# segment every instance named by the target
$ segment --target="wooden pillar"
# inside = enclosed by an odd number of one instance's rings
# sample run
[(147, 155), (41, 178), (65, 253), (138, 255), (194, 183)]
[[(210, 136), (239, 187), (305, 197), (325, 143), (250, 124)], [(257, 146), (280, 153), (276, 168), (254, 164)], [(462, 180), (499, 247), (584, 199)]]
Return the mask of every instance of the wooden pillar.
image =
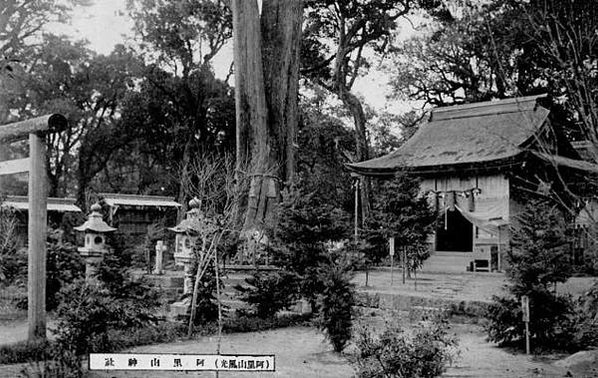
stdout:
[(47, 222), (47, 183), (45, 138), (46, 132), (60, 132), (68, 126), (67, 118), (59, 114), (50, 114), (22, 121), (0, 126), (0, 142), (9, 143), (29, 137), (30, 155), (29, 159), (21, 159), (5, 162), (4, 167), (0, 167), (0, 175), (27, 171), (23, 167), (28, 163), (29, 177), (28, 248), (28, 336), (29, 340), (44, 339), (46, 335), (45, 303), (46, 281), (46, 244)]
[(47, 223), (47, 194), (46, 163), (46, 154), (45, 139), (42, 133), (30, 133), (29, 138), (30, 150), (29, 183), (28, 190), (29, 200), (28, 223), (28, 334), (29, 341), (46, 338), (46, 317), (45, 313), (46, 281), (46, 245)]

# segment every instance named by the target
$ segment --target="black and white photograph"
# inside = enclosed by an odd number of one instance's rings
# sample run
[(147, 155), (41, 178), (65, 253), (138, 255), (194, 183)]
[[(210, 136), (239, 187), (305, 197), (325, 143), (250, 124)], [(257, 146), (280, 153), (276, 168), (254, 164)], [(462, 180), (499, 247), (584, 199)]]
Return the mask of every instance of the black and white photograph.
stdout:
[(421, 378), (440, 377), (598, 377), (598, 0), (0, 0), (0, 377), (50, 378), (175, 377)]

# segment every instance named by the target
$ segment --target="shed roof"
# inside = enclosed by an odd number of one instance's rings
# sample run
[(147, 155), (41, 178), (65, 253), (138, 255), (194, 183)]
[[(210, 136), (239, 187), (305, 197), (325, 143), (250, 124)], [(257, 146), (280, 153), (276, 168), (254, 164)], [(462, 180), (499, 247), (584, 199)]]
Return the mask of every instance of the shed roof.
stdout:
[(110, 193), (100, 193), (99, 196), (102, 197), (109, 206), (120, 206), (143, 207), (174, 207), (176, 208), (182, 206), (170, 197), (160, 196), (138, 195)]
[[(47, 211), (64, 212), (82, 212), (80, 208), (75, 205), (75, 199), (71, 198), (60, 198), (48, 197), (47, 202)], [(2, 204), (4, 206), (11, 207), (18, 210), (28, 210), (29, 206), (28, 197), (26, 196), (7, 196), (5, 200)]]
[(418, 130), (412, 138), (394, 152), (379, 158), (349, 165), (349, 169), (362, 174), (376, 174), (391, 173), (404, 168), (418, 170), (437, 170), (443, 167), (479, 163), (501, 162), (516, 156), (522, 152), (522, 148), (546, 122), (550, 110), (536, 104), (539, 96), (525, 97), (447, 107), (433, 110), (429, 121)]

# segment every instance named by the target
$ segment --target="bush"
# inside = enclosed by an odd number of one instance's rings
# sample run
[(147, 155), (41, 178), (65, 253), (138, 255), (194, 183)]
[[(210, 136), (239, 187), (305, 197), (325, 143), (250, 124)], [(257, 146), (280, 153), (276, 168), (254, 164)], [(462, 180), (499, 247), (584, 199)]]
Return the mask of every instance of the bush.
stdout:
[(556, 284), (566, 282), (572, 275), (572, 266), (569, 247), (572, 240), (572, 232), (564, 214), (559, 208), (545, 201), (532, 200), (517, 218), (517, 224), (512, 228), (511, 244), (507, 254), (507, 275), (511, 283), (510, 290), (515, 296), (528, 295), (536, 291), (547, 291), (553, 288)]
[[(69, 243), (64, 243), (57, 237), (57, 233), (51, 230), (48, 236), (46, 246), (46, 309), (49, 311), (56, 309), (59, 304), (59, 293), (61, 289), (76, 280), (84, 277), (85, 267), (84, 262), (77, 250), (77, 247)], [(26, 297), (17, 302), (17, 307), (21, 309), (27, 309), (28, 302)], [(27, 259), (26, 254), (23, 262), (25, 271), (27, 267)]]
[(356, 341), (357, 351), (354, 361), (358, 377), (435, 377), (441, 375), (445, 370), (447, 364), (453, 360), (457, 353), (457, 340), (455, 336), (448, 333), (448, 323), (445, 318), (437, 317), (429, 321), (420, 322), (411, 333), (407, 333), (398, 325), (388, 325), (377, 338), (369, 329), (365, 328), (360, 330)]
[(4, 250), (0, 252), (0, 283), (9, 285), (21, 282), (27, 283), (27, 260), (28, 256), (26, 247), (13, 250)]
[(77, 356), (70, 351), (62, 350), (61, 348), (53, 350), (48, 360), (30, 361), (28, 365), (21, 370), (21, 376), (34, 378), (41, 377), (58, 378), (67, 377), (72, 378), (79, 377), (83, 377), (83, 371), (81, 358)]
[(241, 294), (241, 299), (256, 308), (257, 315), (262, 318), (268, 318), (274, 315), (279, 311), (289, 306), (296, 300), (297, 294), (297, 280), (295, 275), (287, 272), (266, 273), (256, 272), (252, 277), (245, 279), (246, 283), (251, 287), (245, 287), (241, 285), (234, 286)]
[(570, 327), (572, 330), (572, 335), (570, 338), (571, 347), (577, 350), (584, 349), (594, 348), (598, 347), (598, 281), (593, 284), (588, 292), (577, 300), (574, 305), (574, 309), (570, 317)]
[[(210, 262), (200, 281), (197, 294), (197, 303), (196, 312), (194, 320), (194, 325), (198, 325), (210, 322), (218, 318), (218, 303), (215, 296), (216, 288), (216, 277), (214, 265)], [(179, 320), (185, 323), (188, 323), (191, 312), (191, 307), (190, 305), (186, 316), (179, 316)], [(193, 280), (194, 284), (197, 270), (197, 262), (194, 263), (191, 269)], [(183, 300), (188, 299), (191, 303), (193, 296), (193, 290), (189, 293), (184, 295), (179, 299)], [(223, 284), (221, 277), (219, 284), (222, 290)]]
[(325, 331), (327, 337), (333, 345), (334, 350), (338, 352), (342, 351), (347, 343), (351, 339), (352, 327), (352, 308), (355, 303), (354, 293), (355, 291), (354, 286), (351, 282), (352, 274), (350, 267), (346, 264), (334, 262), (320, 268), (320, 281), (322, 282), (323, 290), (319, 296), (318, 304), (319, 312), (319, 327)]
[(17, 220), (12, 209), (2, 206), (3, 198), (0, 196), (0, 282), (12, 282), (13, 279), (24, 272), (26, 277), (26, 254), (24, 255), (25, 259), (25, 263), (23, 267), (22, 260), (23, 254), (18, 254), (19, 238), (17, 234)]
[(578, 320), (573, 319), (574, 309), (574, 302), (569, 296), (559, 296), (553, 291), (557, 283), (565, 282), (571, 275), (571, 262), (567, 252), (570, 241), (570, 231), (562, 213), (558, 208), (545, 201), (532, 200), (518, 218), (518, 223), (512, 231), (511, 247), (507, 254), (507, 275), (510, 281), (509, 289), (511, 296), (502, 298), (494, 297), (494, 303), (488, 308), (486, 329), (489, 340), (504, 345), (523, 347), (525, 342), (524, 324), (522, 318), (520, 301), (523, 295), (529, 296), (530, 305), (530, 337), (532, 345), (538, 351), (543, 348), (549, 350), (553, 349), (570, 350), (574, 347), (573, 338)]
[(22, 363), (22, 362), (47, 359), (50, 355), (51, 343), (46, 340), (42, 340), (38, 341), (26, 341), (0, 346), (0, 365)]
[(133, 280), (128, 271), (129, 256), (116, 253), (105, 254), (103, 261), (98, 268), (95, 281), (90, 283), (80, 279), (65, 287), (59, 292), (60, 304), (56, 310), (58, 327), (54, 330), (58, 347), (62, 350), (64, 355), (71, 353), (77, 356), (84, 353), (99, 351), (109, 351), (117, 349), (123, 346), (122, 340), (114, 337), (115, 332), (123, 332), (141, 328), (157, 321), (155, 310), (159, 303), (159, 293), (143, 279)]
[(59, 304), (59, 293), (61, 288), (79, 279), (84, 277), (85, 267), (83, 260), (77, 250), (77, 247), (69, 243), (61, 243), (51, 239), (47, 244), (47, 263), (46, 267), (47, 271), (46, 286), (46, 309), (50, 311), (55, 309)]
[[(572, 348), (571, 319), (573, 307), (573, 302), (569, 296), (558, 296), (549, 292), (538, 290), (530, 294), (530, 338), (532, 346), (539, 350), (543, 348), (547, 350), (556, 349), (562, 349), (566, 350)], [(489, 341), (497, 342), (501, 346), (515, 346), (523, 349), (525, 345), (525, 325), (522, 319), (521, 301), (511, 297), (504, 298), (494, 297), (494, 301), (488, 309), (487, 317), (488, 321), (485, 326)]]
[(85, 353), (102, 351), (107, 352), (118, 349), (119, 345), (109, 337), (109, 329), (123, 329), (141, 324), (140, 315), (144, 316), (134, 304), (125, 302), (112, 297), (109, 292), (102, 284), (94, 285), (89, 285), (80, 280), (65, 288), (61, 293), (64, 299), (68, 298), (67, 302), (62, 302), (57, 311), (58, 322), (55, 331), (57, 344), (78, 356)]
[(388, 256), (388, 248), (389, 238), (394, 237), (397, 250), (406, 247), (407, 256), (410, 270), (414, 270), (420, 267), (429, 256), (429, 251), (427, 245), (427, 237), (433, 230), (436, 214), (430, 207), (425, 197), (419, 196), (420, 188), (419, 181), (407, 175), (399, 175), (392, 179), (378, 182), (379, 186), (375, 192), (371, 213), (365, 223), (361, 237), (364, 241), (360, 246), (359, 250), (371, 264), (378, 263)]

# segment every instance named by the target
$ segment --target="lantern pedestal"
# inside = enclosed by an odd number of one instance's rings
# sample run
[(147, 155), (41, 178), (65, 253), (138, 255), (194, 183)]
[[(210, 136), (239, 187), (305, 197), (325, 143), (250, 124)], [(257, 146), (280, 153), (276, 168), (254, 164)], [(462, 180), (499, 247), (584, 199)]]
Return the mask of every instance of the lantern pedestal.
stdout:
[(183, 256), (175, 254), (174, 256), (176, 265), (183, 266), (184, 275), (183, 290), (184, 295), (188, 294), (192, 294), (193, 290), (194, 282), (194, 278), (192, 270), (192, 266), (194, 261), (194, 256), (185, 255)]
[(104, 252), (98, 251), (91, 251), (83, 247), (84, 248), (78, 248), (78, 251), (83, 258), (85, 262), (85, 277), (86, 281), (92, 281), (97, 274), (98, 268), (104, 257)]
[(178, 316), (182, 316), (187, 315), (192, 303), (192, 297), (194, 282), (194, 278), (192, 268), (194, 257), (187, 254), (175, 254), (174, 256), (176, 265), (182, 265), (184, 269), (183, 295), (186, 296), (183, 300), (170, 304), (170, 315), (174, 320)]

